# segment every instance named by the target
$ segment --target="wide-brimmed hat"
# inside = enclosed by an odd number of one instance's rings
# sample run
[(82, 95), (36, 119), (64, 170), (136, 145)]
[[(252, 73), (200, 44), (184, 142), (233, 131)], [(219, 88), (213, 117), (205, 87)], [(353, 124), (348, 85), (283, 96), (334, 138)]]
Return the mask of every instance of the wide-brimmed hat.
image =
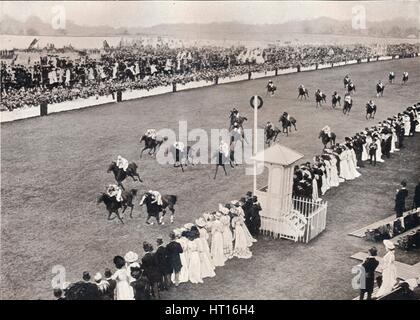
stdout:
[(229, 209), (224, 206), (221, 204), (219, 204), (218, 209), (219, 212), (226, 215), (227, 214), (229, 213)]
[(218, 210), (215, 214), (216, 219), (217, 218), (220, 218), (222, 215), (223, 214), (219, 211)]
[(95, 274), (94, 279), (95, 281), (99, 281), (103, 279), (102, 278), (101, 272), (100, 274), (99, 272)]
[(385, 247), (389, 250), (394, 250), (395, 248), (395, 246), (392, 241), (388, 240), (383, 240), (383, 243)]
[(189, 230), (195, 225), (192, 223), (188, 223), (184, 225), (184, 229), (185, 227), (188, 231)]
[(138, 259), (138, 255), (135, 253), (131, 251), (129, 251), (129, 253), (128, 251), (124, 257), (124, 260), (128, 263), (132, 263), (137, 261)]
[(206, 224), (206, 220), (205, 222), (204, 218), (201, 217), (195, 220), (195, 224), (199, 227), (204, 227)]

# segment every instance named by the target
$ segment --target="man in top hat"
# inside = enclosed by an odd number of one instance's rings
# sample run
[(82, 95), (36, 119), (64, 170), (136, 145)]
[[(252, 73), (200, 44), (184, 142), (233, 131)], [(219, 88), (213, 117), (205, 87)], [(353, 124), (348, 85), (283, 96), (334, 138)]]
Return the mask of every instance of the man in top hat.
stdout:
[(367, 300), (371, 300), (374, 287), (375, 271), (379, 264), (378, 260), (376, 260), (377, 252), (376, 246), (369, 249), (369, 255), (362, 264), (363, 269), (360, 293), (360, 300), (364, 300), (365, 293), (367, 293)]
[(401, 188), (397, 190), (395, 198), (395, 207), (394, 209), (396, 213), (396, 216), (397, 218), (402, 217), (405, 210), (405, 201), (408, 195), (408, 192), (406, 188), (406, 182), (404, 179), (401, 183)]
[[(167, 260), (168, 264), (168, 268), (171, 274), (174, 273), (175, 281), (174, 283), (176, 287), (179, 285), (179, 274), (181, 270), (182, 266), (180, 255), (183, 251), (182, 247), (180, 243), (176, 241), (176, 234), (172, 231), (169, 235), (170, 241), (167, 245), (166, 248)], [(205, 223), (204, 219), (203, 220)]]
[(158, 269), (161, 275), (161, 277), (160, 286), (162, 290), (168, 290), (169, 288), (172, 284), (171, 278), (172, 270), (173, 270), (169, 262), (167, 251), (166, 247), (163, 245), (163, 241), (162, 237), (158, 237), (157, 240), (157, 247), (155, 255), (158, 266)]
[(262, 210), (261, 206), (258, 200), (257, 196), (253, 196), (252, 201), (253, 202), (251, 212), (251, 227), (250, 232), (254, 237), (258, 236), (261, 225), (260, 211)]

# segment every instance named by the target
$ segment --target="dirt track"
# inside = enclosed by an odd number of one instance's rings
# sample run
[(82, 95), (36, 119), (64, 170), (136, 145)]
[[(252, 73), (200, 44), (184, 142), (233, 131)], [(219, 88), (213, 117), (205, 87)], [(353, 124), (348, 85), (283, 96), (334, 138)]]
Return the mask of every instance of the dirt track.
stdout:
[[(93, 273), (112, 266), (112, 256), (132, 250), (142, 254), (141, 243), (145, 240), (153, 241), (159, 235), (167, 236), (172, 226), (146, 226), (144, 212), (136, 207), (134, 220), (125, 217), (126, 225), (106, 221), (105, 207), (96, 205), (96, 196), (114, 178), (105, 172), (110, 161), (120, 154), (139, 165), (144, 184), (128, 183), (128, 187), (136, 187), (141, 191), (153, 189), (179, 196), (175, 226), (191, 222), (203, 212), (216, 209), (218, 203), (241, 197), (252, 185), (252, 177), (244, 175), (243, 167), (229, 170), (229, 176), (212, 180), (214, 166), (189, 167), (184, 174), (170, 166), (162, 166), (147, 157), (139, 161), (139, 137), (148, 127), (177, 129), (179, 120), (188, 121), (189, 129), (200, 128), (207, 130), (226, 127), (228, 111), (236, 104), (242, 113), (249, 115), (251, 128), (252, 112), (248, 105), (250, 95), (263, 93), (267, 79), (229, 84), (75, 111), (1, 125), (2, 186), (1, 223), (1, 282), (2, 298), (51, 299), (51, 267), (58, 264), (65, 266), (68, 281), (78, 280), (85, 269)], [(309, 245), (294, 244), (288, 241), (261, 241), (253, 248), (254, 258), (248, 261), (233, 261), (216, 272), (217, 276), (201, 285), (186, 285), (163, 297), (190, 299), (286, 299), (349, 299), (355, 295), (350, 286), (352, 261), (347, 257), (356, 252), (368, 248), (369, 244), (346, 236), (348, 232), (390, 215), (395, 184), (407, 177), (411, 191), (419, 176), (419, 142), (417, 137), (406, 141), (409, 148), (378, 167), (361, 169), (362, 177), (326, 194), (329, 202), (327, 231)], [(310, 160), (322, 147), (316, 136), (321, 128), (328, 123), (340, 140), (397, 112), (420, 99), (418, 93), (420, 78), (419, 58), (367, 64), (283, 76), (273, 79), (279, 90), (274, 98), (266, 98), (259, 119), (260, 126), (269, 120), (276, 121), (280, 113), (287, 111), (298, 120), (298, 131), (279, 139), (281, 143), (305, 154), (305, 160)], [(315, 110), (313, 93), (318, 87), (330, 96), (335, 89), (343, 96), (342, 80), (346, 73), (350, 74), (357, 87), (352, 114), (348, 117), (328, 106)], [(364, 118), (364, 104), (374, 93), (376, 81), (381, 78), (384, 82), (392, 69), (397, 75), (397, 84), (386, 87), (384, 98), (376, 99), (378, 107), (377, 120), (368, 122)], [(296, 87), (303, 82), (310, 91), (310, 100), (301, 102), (296, 100)], [(408, 85), (400, 86), (400, 74), (407, 70), (411, 76)], [(420, 260), (418, 253), (400, 256), (410, 263)]]

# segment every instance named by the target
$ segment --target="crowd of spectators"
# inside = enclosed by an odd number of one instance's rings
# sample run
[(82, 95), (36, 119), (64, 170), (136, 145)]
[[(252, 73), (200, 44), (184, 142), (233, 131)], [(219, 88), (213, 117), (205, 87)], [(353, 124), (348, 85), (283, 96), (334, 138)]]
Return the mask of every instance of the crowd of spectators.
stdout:
[(334, 63), (342, 61), (358, 60), (381, 55), (400, 55), (406, 57), (417, 55), (420, 49), (416, 45), (402, 44), (383, 47), (375, 47), (364, 45), (335, 45), (273, 46), (251, 49), (241, 46), (227, 48), (210, 46), (181, 48), (172, 48), (166, 45), (152, 46), (134, 46), (110, 48), (94, 55), (85, 54), (76, 59), (64, 58), (49, 54), (27, 65), (1, 62), (1, 110), (11, 110), (23, 107), (39, 105), (42, 100), (48, 103), (55, 103), (82, 98), (114, 95), (118, 91), (141, 89), (149, 90), (156, 87), (167, 86), (176, 83), (184, 84), (194, 81), (214, 81), (218, 78), (232, 77), (253, 72), (261, 72), (294, 67)]

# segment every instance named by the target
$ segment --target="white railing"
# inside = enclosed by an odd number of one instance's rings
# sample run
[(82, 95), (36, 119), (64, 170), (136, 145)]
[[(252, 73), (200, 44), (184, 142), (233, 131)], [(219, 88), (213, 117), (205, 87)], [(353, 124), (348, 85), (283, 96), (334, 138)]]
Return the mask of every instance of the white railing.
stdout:
[(292, 240), (296, 242), (308, 243), (326, 229), (327, 206), (327, 202), (321, 201), (316, 201), (306, 198), (292, 197), (292, 207), (290, 211), (285, 213), (279, 213), (279, 216), (273, 216), (273, 213), (268, 212), (270, 204), (276, 201), (271, 194), (267, 193), (265, 188), (255, 191), (262, 208), (261, 215), (261, 233), (266, 236), (274, 238), (282, 238)]

